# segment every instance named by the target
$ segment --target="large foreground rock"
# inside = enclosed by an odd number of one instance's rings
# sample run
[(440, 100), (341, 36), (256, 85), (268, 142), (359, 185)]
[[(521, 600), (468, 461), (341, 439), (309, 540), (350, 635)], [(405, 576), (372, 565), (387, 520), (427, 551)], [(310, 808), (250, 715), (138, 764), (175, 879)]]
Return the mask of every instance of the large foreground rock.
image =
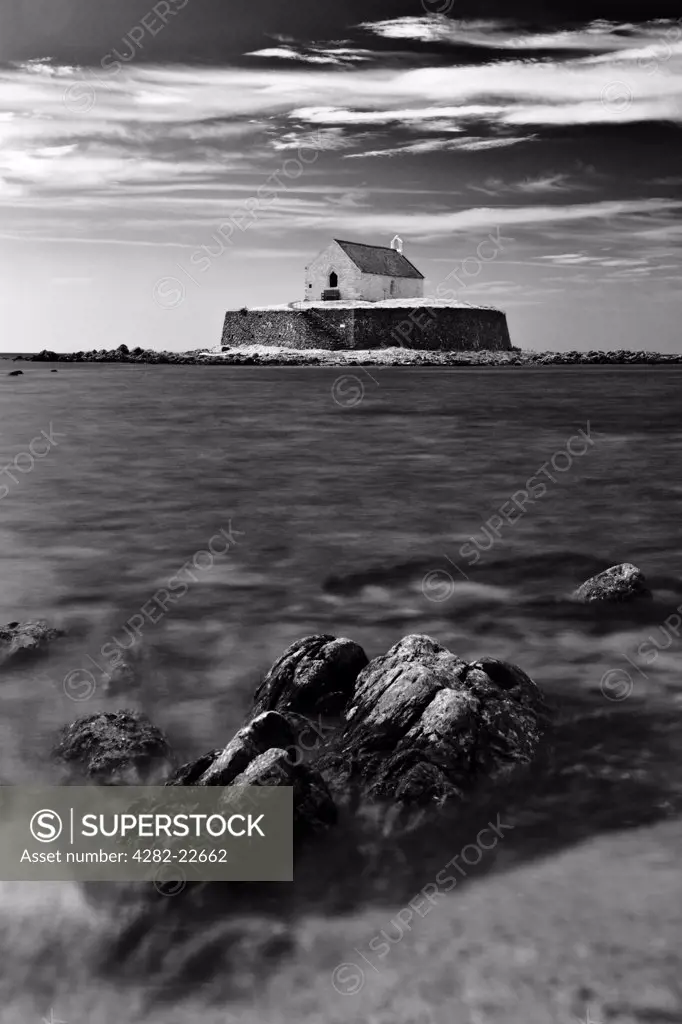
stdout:
[(497, 777), (510, 771), (515, 765), (531, 762), (549, 717), (539, 688), (520, 668), (490, 657), (468, 664), (426, 635), (406, 636), (383, 656), (372, 661), (360, 674), (346, 714), (346, 727), (334, 753), (320, 760), (332, 787), (335, 775), (360, 786), (364, 795), (373, 799), (422, 804), (464, 794), (480, 777)]
[(296, 734), (291, 722), (278, 712), (270, 711), (260, 714), (239, 731), (223, 750), (210, 752), (197, 760), (178, 769), (166, 784), (171, 785), (221, 786), (226, 788), (226, 799), (231, 788), (245, 786), (280, 786), (293, 787), (294, 815), (294, 833), (297, 843), (317, 834), (336, 821), (336, 807), (325, 782), (319, 773), (299, 760), (296, 745)]
[(68, 769), (69, 775), (82, 776), (99, 783), (136, 785), (147, 784), (160, 784), (160, 780), (167, 777), (170, 767), (170, 749), (162, 732), (152, 724), (146, 716), (134, 711), (122, 710), (115, 712), (103, 712), (79, 719), (64, 729), (54, 752), (54, 758)]
[(578, 588), (573, 595), (575, 599), (583, 603), (604, 602), (626, 602), (638, 599), (649, 599), (653, 596), (646, 585), (646, 580), (642, 572), (635, 565), (628, 563), (623, 563), (610, 568), (589, 579)]
[(33, 656), (45, 653), (50, 642), (64, 635), (64, 631), (49, 626), (47, 622), (40, 620), (21, 623), (15, 622), (0, 626), (0, 666), (13, 657), (26, 656)]
[(273, 748), (254, 759), (245, 770), (233, 780), (232, 786), (293, 786), (294, 824), (294, 837), (297, 844), (323, 832), (337, 821), (337, 810), (327, 785), (319, 772), (303, 764), (294, 764), (288, 752), (283, 749)]
[(194, 762), (181, 766), (168, 781), (165, 785), (184, 785), (223, 786), (230, 785), (238, 775), (245, 771), (254, 759), (272, 748), (284, 748), (290, 751), (294, 747), (295, 741), (294, 731), (285, 717), (275, 712), (266, 712), (259, 715), (241, 729), (237, 733), (224, 749), (208, 753)]
[(253, 697), (256, 712), (271, 710), (306, 715), (318, 713), (331, 716), (340, 714), (351, 696), (359, 673), (369, 663), (363, 648), (347, 638), (336, 638), (330, 635), (315, 635), (299, 639), (289, 646), (271, 668)]
[(217, 748), (192, 761), (183, 764), (175, 770), (165, 783), (166, 786), (191, 786), (198, 785), (200, 779), (216, 760), (223, 752), (223, 748)]

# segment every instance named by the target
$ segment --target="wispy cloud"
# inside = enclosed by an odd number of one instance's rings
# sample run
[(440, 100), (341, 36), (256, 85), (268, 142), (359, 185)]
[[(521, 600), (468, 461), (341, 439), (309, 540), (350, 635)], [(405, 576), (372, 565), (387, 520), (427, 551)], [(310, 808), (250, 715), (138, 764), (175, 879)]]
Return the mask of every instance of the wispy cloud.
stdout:
[[(539, 226), (590, 220), (601, 221), (621, 220), (625, 224), (629, 217), (639, 216), (670, 218), (677, 216), (682, 208), (682, 200), (649, 199), (638, 200), (609, 201), (566, 205), (507, 207), (485, 207), (444, 212), (422, 213), (404, 213), (401, 218), (402, 229), (414, 237), (434, 237), (460, 232), (479, 230), (485, 231), (497, 227), (503, 230), (508, 227)], [(394, 212), (387, 214), (374, 211), (356, 215), (350, 214), (346, 220), (352, 227), (367, 231), (387, 232), (395, 222)]]
[(566, 253), (564, 254), (551, 254), (540, 256), (539, 259), (557, 266), (579, 266), (587, 264), (597, 265), (608, 268), (637, 267), (647, 265), (648, 259), (644, 258), (618, 258), (610, 256), (589, 255), (584, 253)]
[(442, 121), (451, 118), (483, 118), (496, 115), (499, 108), (491, 105), (473, 105), (437, 105), (412, 108), (399, 107), (394, 109), (388, 108), (369, 110), (357, 109), (353, 110), (334, 107), (307, 106), (293, 110), (290, 115), (317, 124), (355, 125), (387, 125), (393, 123), (408, 125), (424, 122), (434, 119)]
[(347, 65), (370, 60), (373, 56), (371, 51), (355, 49), (348, 47), (336, 47), (316, 45), (305, 46), (282, 45), (277, 47), (270, 47), (248, 52), (245, 56), (267, 59), (294, 61), (302, 63), (317, 64)]
[[(397, 230), (414, 239), (435, 241), (500, 228), (552, 240), (556, 252), (578, 256), (555, 266), (581, 266), (586, 231), (630, 232), (645, 249), (679, 246), (681, 230), (674, 222), (682, 205), (673, 199), (630, 190), (630, 198), (585, 202), (575, 202), (595, 181), (582, 169), (533, 158), (547, 136), (546, 127), (667, 119), (682, 122), (682, 61), (673, 50), (658, 74), (626, 55), (654, 36), (654, 29), (596, 24), (582, 29), (591, 46), (583, 47), (576, 29), (572, 47), (557, 43), (543, 59), (529, 59), (531, 47), (520, 45), (520, 30), (501, 23), (467, 23), (466, 32), (495, 38), (498, 52), (494, 59), (479, 46), (463, 65), (423, 56), (412, 65), (337, 43), (304, 45), (287, 39), (252, 54), (247, 67), (128, 65), (114, 76), (42, 62), (0, 69), (0, 199), (5, 237), (124, 245), (193, 247), (230, 216), (237, 216), (268, 176), (294, 161), (302, 150), (317, 150), (320, 160), (258, 211), (258, 250), (265, 253), (293, 232), (335, 233), (390, 236)], [(404, 160), (406, 181), (413, 186), (432, 180), (419, 172), (426, 163), (439, 170), (449, 161), (459, 170), (448, 198), (418, 197), (414, 186), (397, 195)], [(492, 153), (514, 148), (516, 174), (506, 182)], [(635, 271), (641, 264), (603, 261), (584, 264), (614, 273)], [(471, 187), (492, 198), (488, 206), (460, 207)], [(451, 32), (449, 19), (415, 19), (424, 31)], [(79, 88), (93, 101), (85, 111), (76, 108)], [(397, 33), (414, 30), (415, 20), (392, 22)], [(396, 160), (372, 176), (370, 161)], [(614, 82), (626, 85), (624, 98), (610, 94)], [(630, 258), (628, 251), (609, 254), (614, 261)], [(466, 180), (471, 164), (484, 171)]]
[(639, 54), (644, 48), (649, 55), (659, 48), (669, 47), (674, 21), (658, 20), (643, 24), (619, 23), (602, 20), (596, 20), (582, 27), (542, 32), (524, 30), (516, 21), (495, 19), (479, 20), (463, 20), (453, 19), (444, 14), (427, 14), (362, 23), (360, 27), (381, 37), (398, 40), (411, 40), (427, 43), (446, 43), (491, 49), (515, 50), (576, 51), (612, 53), (635, 51)]
[[(341, 206), (322, 197), (286, 196), (260, 212), (258, 239), (282, 240), (312, 231), (327, 237), (336, 234), (341, 226), (352, 237), (391, 237), (397, 225), (403, 235), (413, 240), (437, 243), (458, 236), (479, 239), (491, 231), (500, 231), (504, 237), (534, 239), (536, 248), (543, 237), (549, 243), (557, 232), (578, 231), (583, 238), (587, 232), (599, 245), (600, 224), (609, 239), (619, 237), (630, 244), (639, 226), (641, 236), (640, 253), (645, 246), (644, 233), (650, 235), (648, 246), (662, 238), (673, 241), (666, 233), (679, 217), (682, 201), (666, 200), (636, 200), (575, 204), (407, 210), (398, 202), (379, 210), (375, 205), (355, 198)], [(99, 234), (94, 237), (63, 231), (58, 220), (41, 222), (29, 233), (2, 232), (0, 237), (17, 241), (91, 243), (102, 245), (121, 245), (166, 246), (195, 249), (197, 239), (206, 238), (233, 213), (238, 215), (244, 209), (243, 202), (236, 199), (230, 203), (208, 205), (173, 219), (173, 234), (169, 240), (168, 232), (156, 242), (149, 236), (155, 222), (120, 215), (117, 221), (118, 236)], [(585, 259), (577, 251), (574, 259), (544, 261), (547, 266), (565, 266), (596, 265), (601, 260)], [(246, 241), (233, 251), (246, 254)], [(181, 231), (190, 229), (189, 241), (183, 241)], [(613, 263), (611, 267), (625, 269), (625, 265)]]
[(344, 134), (340, 127), (330, 127), (312, 131), (308, 130), (302, 131), (289, 130), (279, 131), (272, 139), (272, 147), (276, 150), (292, 150), (297, 151), (302, 149), (311, 148), (330, 151), (347, 148), (353, 145), (353, 140)]
[(386, 149), (370, 150), (345, 155), (344, 159), (354, 159), (374, 157), (391, 157), (411, 154), (415, 155), (440, 151), (449, 151), (472, 152), (507, 147), (532, 140), (533, 136), (501, 136), (494, 138), (470, 137), (455, 139), (427, 139)]
[(509, 182), (497, 177), (486, 178), (481, 184), (473, 184), (469, 187), (474, 191), (491, 196), (497, 196), (513, 193), (530, 195), (537, 194), (559, 192), (571, 192), (584, 189), (588, 187), (582, 182), (575, 181), (570, 175), (562, 173), (553, 173), (534, 178), (529, 178)]
[[(452, 152), (467, 153), (517, 145), (546, 126), (668, 120), (682, 123), (682, 57), (672, 50), (658, 75), (641, 62), (621, 63), (628, 46), (663, 31), (662, 27), (635, 30), (601, 23), (585, 30), (592, 39), (614, 38), (612, 48), (599, 56), (533, 61), (518, 59), (460, 65), (317, 67), (297, 64), (287, 69), (127, 66), (114, 75), (39, 62), (0, 71), (0, 199), (30, 198), (61, 190), (100, 196), (107, 189), (119, 194), (128, 188), (207, 184), (223, 181), (228, 174), (258, 170), (274, 152), (307, 144), (317, 126), (320, 149), (343, 150), (346, 157), (361, 158)], [(352, 47), (314, 44), (308, 49), (346, 61), (358, 56)], [(561, 189), (559, 176), (527, 183), (528, 194)], [(416, 19), (430, 31), (452, 31), (448, 19)], [(300, 54), (300, 48), (283, 43), (270, 51)], [(379, 137), (386, 131), (409, 131), (409, 139)], [(413, 30), (415, 22), (393, 22), (396, 32)], [(498, 35), (504, 31), (499, 24), (490, 31)], [(88, 98), (87, 110), (78, 105)]]
[(568, 175), (559, 173), (541, 177), (534, 179), (526, 179), (518, 182), (515, 187), (522, 193), (530, 194), (552, 192), (565, 192), (571, 190), (572, 186)]

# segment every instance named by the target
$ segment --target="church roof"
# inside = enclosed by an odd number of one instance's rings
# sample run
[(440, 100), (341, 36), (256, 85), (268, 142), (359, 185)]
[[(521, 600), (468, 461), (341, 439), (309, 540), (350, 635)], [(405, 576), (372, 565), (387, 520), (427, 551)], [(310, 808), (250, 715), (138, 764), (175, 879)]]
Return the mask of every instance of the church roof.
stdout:
[(392, 248), (333, 239), (363, 273), (394, 277), (424, 279), (424, 275), (401, 253)]

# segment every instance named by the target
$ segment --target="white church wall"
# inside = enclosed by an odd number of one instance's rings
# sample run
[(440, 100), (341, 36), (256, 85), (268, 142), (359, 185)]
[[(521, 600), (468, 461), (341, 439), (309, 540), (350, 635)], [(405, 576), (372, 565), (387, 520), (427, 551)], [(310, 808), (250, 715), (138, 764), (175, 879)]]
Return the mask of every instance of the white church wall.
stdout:
[(338, 287), (341, 299), (362, 299), (361, 288), (361, 281), (362, 275), (359, 269), (341, 248), (333, 241), (313, 259), (306, 269), (304, 299), (308, 301), (320, 301), (324, 290), (329, 289), (329, 275), (333, 271), (338, 275)]
[(423, 280), (410, 278), (394, 278), (387, 276), (362, 274), (360, 283), (361, 297), (368, 301), (379, 301), (394, 298), (417, 298), (423, 296)]
[(337, 286), (341, 300), (354, 300), (377, 301), (394, 298), (423, 298), (424, 281), (420, 278), (396, 278), (383, 275), (363, 274), (346, 253), (335, 242), (331, 243), (319, 253), (306, 268), (304, 301), (321, 301), (325, 290), (330, 289), (329, 276), (332, 271), (336, 273), (338, 278)]

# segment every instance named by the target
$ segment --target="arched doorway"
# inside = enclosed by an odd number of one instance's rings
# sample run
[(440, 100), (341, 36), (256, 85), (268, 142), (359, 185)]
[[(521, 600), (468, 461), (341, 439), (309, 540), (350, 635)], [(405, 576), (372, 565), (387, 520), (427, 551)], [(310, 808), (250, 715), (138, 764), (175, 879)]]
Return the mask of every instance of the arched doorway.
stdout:
[(338, 288), (338, 275), (333, 270), (329, 275), (329, 288), (334, 289)]

